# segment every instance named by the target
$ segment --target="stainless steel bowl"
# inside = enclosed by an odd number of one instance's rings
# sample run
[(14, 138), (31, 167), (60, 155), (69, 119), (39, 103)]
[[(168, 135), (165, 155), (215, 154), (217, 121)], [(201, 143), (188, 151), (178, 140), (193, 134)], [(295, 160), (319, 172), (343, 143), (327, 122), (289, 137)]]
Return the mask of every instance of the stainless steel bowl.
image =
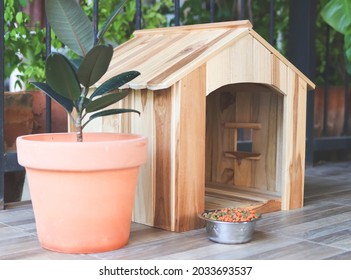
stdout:
[(254, 231), (256, 223), (260, 218), (247, 222), (225, 222), (208, 219), (200, 215), (200, 216), (206, 223), (206, 230), (209, 240), (219, 243), (228, 244), (238, 244), (245, 243), (251, 241)]

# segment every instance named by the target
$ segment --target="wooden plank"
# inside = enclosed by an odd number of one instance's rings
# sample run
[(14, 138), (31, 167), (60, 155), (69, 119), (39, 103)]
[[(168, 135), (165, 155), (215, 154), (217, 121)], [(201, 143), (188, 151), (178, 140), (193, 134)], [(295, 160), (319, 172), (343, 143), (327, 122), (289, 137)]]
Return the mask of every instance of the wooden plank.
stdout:
[(243, 158), (239, 159), (237, 157), (234, 161), (234, 185), (239, 186), (251, 187), (252, 185), (252, 167), (253, 163), (251, 159), (247, 159)]
[[(254, 177), (255, 169), (255, 163), (248, 161), (240, 161), (234, 160), (233, 167), (234, 165), (234, 185), (250, 187), (254, 186), (256, 178)], [(253, 102), (253, 93), (244, 91), (242, 92), (236, 92), (236, 123), (254, 123), (251, 116), (253, 108), (252, 106)], [(253, 150), (250, 152), (257, 153), (261, 151)]]
[(171, 206), (172, 208), (171, 178), (171, 121), (172, 114), (171, 93), (171, 89), (154, 91), (155, 136), (153, 141), (156, 141), (155, 170), (156, 174), (155, 179), (155, 197), (154, 222), (154, 226), (169, 230), (172, 230), (172, 213)]
[(225, 122), (225, 128), (243, 128), (254, 129), (256, 130), (261, 129), (262, 125), (261, 123), (246, 123), (230, 122)]
[(154, 94), (152, 91), (144, 90), (135, 90), (133, 94), (133, 108), (140, 111), (140, 116), (136, 114), (132, 114), (132, 129), (133, 133), (141, 134), (148, 137), (148, 161), (140, 168), (140, 172), (137, 189), (136, 190), (135, 200), (133, 214), (133, 221), (138, 223), (153, 226), (154, 224), (155, 194), (155, 178), (157, 169), (156, 168), (156, 142), (152, 140), (156, 134), (154, 120)]
[(279, 200), (279, 196), (277, 194), (273, 193), (264, 192), (260, 192), (254, 189), (236, 186), (235, 187), (227, 185), (219, 184), (206, 184), (206, 195), (218, 196), (224, 198), (222, 197), (230, 198), (251, 200), (252, 201), (266, 202), (269, 200)]
[(275, 94), (272, 90), (272, 92), (258, 93), (260, 92), (255, 93), (255, 98), (253, 98), (252, 121), (260, 121), (262, 124), (261, 130), (252, 130), (252, 151), (261, 154), (261, 160), (254, 163), (254, 171), (253, 175), (255, 179), (254, 183), (251, 187), (274, 191), (276, 191), (276, 162), (277, 150), (276, 152), (277, 144), (277, 120), (279, 117), (277, 109), (278, 98), (283, 96)]
[(268, 51), (272, 53), (292, 70), (300, 77), (306, 82), (306, 86), (307, 86), (309, 91), (315, 88), (315, 84), (309, 79), (286, 58), (274, 48), (261, 36), (255, 31), (252, 28), (250, 31), (250, 35), (251, 35), (263, 45)]
[(243, 55), (243, 50), (248, 53), (252, 54), (253, 50), (253, 40), (252, 36), (242, 36), (240, 39), (236, 40), (232, 44), (212, 58), (209, 58), (207, 62), (209, 74), (210, 79), (207, 82), (207, 94), (208, 94), (224, 85), (228, 85), (236, 83), (255, 82), (253, 74), (253, 55)]
[(270, 200), (266, 202), (259, 205), (254, 205), (249, 208), (256, 210), (259, 213), (261, 214), (274, 212), (282, 210), (281, 209), (281, 201), (279, 200)]
[(205, 83), (206, 79), (206, 66), (204, 65), (195, 71), (186, 76), (180, 83), (181, 87), (180, 105), (179, 134), (177, 134), (176, 166), (176, 170), (175, 209), (175, 218), (174, 222), (176, 231), (179, 232), (201, 227), (203, 225), (196, 215), (204, 211), (205, 161), (205, 150), (206, 106), (206, 87)]
[(266, 48), (257, 40), (253, 40), (253, 50), (252, 54), (253, 58), (253, 81), (257, 82), (258, 83), (271, 84), (272, 82), (272, 67), (271, 52)]
[(211, 210), (225, 208), (229, 207), (232, 208), (241, 208), (248, 207), (252, 208), (257, 207), (261, 207), (261, 206), (266, 203), (261, 202), (243, 199), (234, 197), (235, 198), (220, 197), (208, 195), (206, 195), (205, 198), (205, 210)]
[(246, 20), (240, 20), (236, 21), (233, 21), (223, 22), (203, 24), (187, 25), (172, 27), (163, 28), (149, 29), (138, 30), (134, 32), (134, 35), (137, 36), (153, 33), (174, 33), (188, 31), (205, 30), (218, 29), (216, 28), (224, 29), (231, 28), (229, 29), (236, 28), (252, 28), (252, 25), (250, 21)]
[(237, 138), (235, 134), (235, 130), (229, 130), (224, 128), (223, 123), (230, 121), (235, 121), (236, 104), (235, 93), (233, 93), (229, 87), (225, 87), (219, 90), (218, 90), (207, 96), (206, 105), (206, 181), (220, 182), (225, 183), (233, 183), (233, 164), (232, 160), (225, 157), (224, 154), (225, 151), (232, 151), (236, 150), (236, 142)]
[(282, 138), (283, 146), (281, 152), (278, 156), (280, 157), (279, 162), (284, 163), (278, 172), (282, 172), (282, 209), (287, 210), (303, 207), (304, 172), (305, 164), (305, 141), (306, 113), (307, 85), (305, 81), (297, 76), (297, 74), (291, 70), (289, 70), (289, 91), (287, 96), (284, 100), (283, 109), (283, 133)]
[(294, 111), (293, 135), (293, 160), (289, 170), (289, 174), (292, 179), (290, 182), (290, 194), (289, 209), (294, 209), (303, 207), (304, 197), (304, 181), (305, 159), (305, 150), (306, 128), (306, 113), (307, 91), (307, 85), (305, 81), (301, 78), (297, 76), (296, 87), (293, 105)]
[(243, 152), (225, 152), (225, 156), (231, 158), (233, 158), (239, 161), (244, 159), (247, 160), (259, 160), (261, 155), (259, 153)]
[(288, 88), (287, 78), (287, 74), (288, 68), (285, 63), (282, 62), (275, 54), (271, 54), (272, 64), (272, 85), (279, 89), (282, 94), (286, 95), (288, 91), (287, 86)]

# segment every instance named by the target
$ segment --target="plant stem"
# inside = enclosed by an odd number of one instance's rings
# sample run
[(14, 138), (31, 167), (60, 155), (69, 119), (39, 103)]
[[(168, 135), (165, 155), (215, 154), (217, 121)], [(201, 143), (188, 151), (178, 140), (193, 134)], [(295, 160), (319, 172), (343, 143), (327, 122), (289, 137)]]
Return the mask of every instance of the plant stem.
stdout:
[(80, 113), (75, 122), (76, 132), (77, 142), (83, 142), (83, 131), (82, 133), (83, 128), (81, 122), (81, 118)]

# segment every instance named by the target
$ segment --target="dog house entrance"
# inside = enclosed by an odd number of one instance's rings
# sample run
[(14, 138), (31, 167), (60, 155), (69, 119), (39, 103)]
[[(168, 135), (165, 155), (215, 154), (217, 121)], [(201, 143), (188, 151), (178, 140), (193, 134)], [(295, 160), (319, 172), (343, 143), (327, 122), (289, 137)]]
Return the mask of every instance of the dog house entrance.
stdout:
[(207, 96), (206, 105), (206, 168), (205, 209), (214, 209), (228, 207), (249, 207), (260, 208), (261, 212), (269, 212), (281, 210), (281, 193), (278, 185), (279, 175), (277, 171), (277, 150), (279, 146), (278, 140), (280, 133), (281, 117), (283, 97), (274, 89), (268, 86), (260, 84), (247, 84), (228, 85), (218, 89)]

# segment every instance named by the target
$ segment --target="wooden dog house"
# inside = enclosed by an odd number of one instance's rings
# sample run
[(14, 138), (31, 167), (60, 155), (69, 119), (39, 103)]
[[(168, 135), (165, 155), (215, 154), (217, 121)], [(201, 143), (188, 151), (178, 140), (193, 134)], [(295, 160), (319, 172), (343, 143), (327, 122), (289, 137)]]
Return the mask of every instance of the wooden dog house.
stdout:
[[(149, 136), (149, 161), (141, 170), (134, 211), (134, 221), (172, 231), (185, 231), (203, 226), (197, 215), (207, 208), (246, 204), (266, 204), (269, 211), (295, 209), (303, 206), (304, 188), (306, 105), (306, 92), (314, 88), (314, 84), (253, 30), (250, 21), (229, 22), (136, 31), (133, 38), (115, 49), (113, 59), (105, 79), (124, 71), (137, 70), (142, 74), (127, 85), (132, 92), (122, 106), (139, 110), (142, 115), (131, 114), (105, 118), (93, 125), (104, 131), (132, 132)], [(238, 135), (245, 133), (248, 138), (246, 148), (242, 150)]]

